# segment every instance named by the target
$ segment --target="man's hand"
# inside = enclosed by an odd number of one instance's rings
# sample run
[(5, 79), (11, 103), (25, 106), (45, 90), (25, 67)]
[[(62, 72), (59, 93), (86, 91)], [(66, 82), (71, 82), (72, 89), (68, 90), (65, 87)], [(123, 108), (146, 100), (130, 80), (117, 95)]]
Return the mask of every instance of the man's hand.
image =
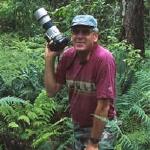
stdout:
[(93, 144), (89, 143), (86, 147), (85, 150), (99, 150), (98, 144)]
[(55, 71), (55, 61), (56, 57), (60, 52), (51, 51), (51, 50), (48, 45), (47, 43), (45, 50), (45, 66), (44, 81), (45, 86), (48, 96), (50, 97), (54, 96), (60, 89), (61, 88), (61, 84), (60, 84), (56, 82)]
[(59, 55), (60, 52), (52, 51), (49, 46), (49, 44), (46, 44), (45, 51), (45, 59), (48, 59), (50, 57)]

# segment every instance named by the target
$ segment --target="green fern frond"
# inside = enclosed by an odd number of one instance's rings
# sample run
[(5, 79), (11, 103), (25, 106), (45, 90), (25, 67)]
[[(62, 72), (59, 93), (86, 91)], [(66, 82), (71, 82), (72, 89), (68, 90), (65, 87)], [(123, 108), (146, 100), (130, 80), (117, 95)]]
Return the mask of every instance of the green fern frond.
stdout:
[(44, 134), (39, 138), (37, 140), (33, 141), (32, 145), (34, 148), (40, 145), (44, 142), (46, 141), (51, 137), (58, 134), (57, 133), (56, 131), (52, 131), (54, 132), (49, 132), (48, 134), (48, 132)]
[(18, 128), (19, 126), (16, 122), (12, 122), (8, 124), (8, 127), (11, 128)]
[(58, 103), (54, 101), (54, 100), (53, 98), (49, 98), (47, 95), (45, 90), (43, 90), (36, 99), (34, 105), (35, 112), (38, 116), (41, 115), (39, 116), (44, 116), (44, 119), (49, 120), (51, 119), (49, 118), (52, 118), (58, 107)]
[(28, 116), (24, 115), (20, 115), (22, 116), (19, 116), (18, 121), (23, 121), (26, 122), (29, 126), (30, 124), (30, 118), (29, 120)]
[(38, 120), (33, 122), (33, 127), (35, 128), (39, 128), (39, 127), (44, 125), (47, 124), (47, 123), (42, 120)]
[[(123, 149), (124, 150), (128, 149), (129, 150), (137, 150), (135, 147), (137, 146), (133, 145), (133, 144), (129, 138), (125, 135), (123, 134), (119, 140), (118, 142), (119, 144)], [(117, 145), (118, 145), (118, 144), (117, 143)]]
[(28, 103), (22, 99), (16, 97), (12, 97), (8, 96), (8, 97), (1, 98), (0, 101), (0, 105), (5, 105), (18, 104), (22, 104), (20, 103), (25, 104)]
[(131, 108), (132, 109), (128, 112), (130, 113), (134, 113), (137, 114), (137, 118), (138, 116), (141, 120), (142, 118), (143, 123), (147, 125), (148, 126), (150, 126), (150, 117), (146, 114), (145, 113), (145, 112), (141, 107), (136, 104)]
[(131, 142), (126, 135), (122, 135), (120, 139), (119, 140), (120, 144), (125, 146), (126, 145), (131, 146)]
[(45, 115), (45, 114), (42, 108), (38, 107), (34, 107), (33, 110), (36, 114), (43, 116)]
[[(144, 130), (138, 130), (140, 131), (136, 131), (132, 133), (128, 133), (127, 135), (130, 140), (136, 142), (136, 144), (141, 145), (142, 144), (146, 144), (150, 143), (150, 135), (150, 131)], [(146, 133), (148, 133), (149, 131), (149, 134)]]
[(27, 115), (30, 119), (31, 120), (39, 119), (38, 118), (38, 116), (35, 112), (29, 111), (28, 110)]
[(44, 142), (51, 138), (52, 137), (57, 136), (62, 134), (61, 131), (62, 128), (63, 130), (64, 126), (62, 126), (62, 123), (66, 121), (68, 119), (66, 118), (62, 118), (62, 119), (53, 124), (45, 124), (45, 126), (43, 126), (41, 130), (42, 130), (37, 136), (37, 137), (33, 142), (32, 146), (35, 147), (39, 146), (40, 145)]
[(12, 106), (8, 105), (3, 105), (1, 106), (0, 107), (0, 112), (1, 120), (8, 122), (11, 122), (12, 121), (19, 116), (19, 113), (16, 111), (15, 110)]
[(32, 129), (25, 129), (25, 133), (28, 134), (29, 138), (30, 137), (36, 134), (36, 133), (37, 132)]

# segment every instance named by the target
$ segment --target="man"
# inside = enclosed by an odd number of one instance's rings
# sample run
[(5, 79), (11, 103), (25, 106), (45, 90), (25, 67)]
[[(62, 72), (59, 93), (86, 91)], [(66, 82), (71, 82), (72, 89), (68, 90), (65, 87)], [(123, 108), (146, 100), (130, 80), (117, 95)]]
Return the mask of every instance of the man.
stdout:
[(107, 118), (111, 120), (115, 115), (114, 105), (115, 93), (115, 76), (116, 72), (115, 61), (111, 53), (106, 49), (101, 46), (97, 43), (98, 39), (98, 35), (97, 20), (93, 16), (89, 15), (79, 15), (73, 18), (71, 29), (72, 35), (71, 37), (73, 46), (64, 52), (55, 72), (54, 63), (55, 59), (59, 52), (52, 52), (47, 46), (45, 54), (45, 85), (48, 95), (52, 96), (61, 89), (62, 85), (67, 84), (69, 90), (69, 94), (70, 110), (74, 126), (75, 135), (76, 139), (73, 149), (76, 150), (97, 150), (99, 149), (104, 150), (113, 149), (109, 144), (104, 148), (102, 141), (108, 137), (104, 135), (105, 121)]

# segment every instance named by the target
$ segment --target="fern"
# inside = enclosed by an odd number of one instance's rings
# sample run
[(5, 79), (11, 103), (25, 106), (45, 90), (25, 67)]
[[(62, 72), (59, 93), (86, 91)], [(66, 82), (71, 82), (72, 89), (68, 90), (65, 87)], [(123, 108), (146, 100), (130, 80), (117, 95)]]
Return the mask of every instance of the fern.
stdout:
[(27, 141), (31, 147), (32, 142), (32, 146), (37, 148), (39, 146), (47, 141), (52, 138), (53, 139), (65, 131), (63, 124), (67, 121), (67, 118), (62, 118), (61, 120), (57, 120), (53, 119), (53, 115), (54, 116), (57, 109), (58, 105), (54, 99), (55, 98), (48, 98), (48, 97), (45, 91), (42, 91), (36, 99), (34, 105), (29, 102), (18, 98), (12, 97), (8, 97), (0, 99), (2, 100), (0, 104), (0, 114), (1, 118), (0, 123), (1, 130), (0, 128), (0, 133), (6, 135), (11, 139), (15, 139), (19, 141)]
[[(118, 100), (116, 105), (118, 110), (119, 110), (119, 117), (121, 121), (122, 119), (122, 125), (120, 130), (120, 137), (118, 140), (116, 147), (125, 149), (138, 150), (144, 149), (145, 150), (145, 146), (150, 145), (149, 139), (150, 135), (150, 118), (149, 114), (150, 106), (150, 84), (149, 86), (150, 80), (150, 71), (145, 68), (147, 65), (146, 63), (142, 68), (143, 69), (136, 72), (134, 82), (131, 87), (126, 94), (125, 94), (118, 96)], [(121, 136), (121, 135), (123, 135), (125, 136)]]
[(146, 113), (145, 115), (145, 111), (139, 106), (135, 104), (130, 110), (129, 113), (130, 115), (135, 114), (136, 114), (136, 116), (140, 118), (143, 124), (148, 125), (146, 126), (150, 126), (150, 118)]
[(25, 122), (29, 125), (30, 125), (30, 118), (29, 120), (28, 116), (24, 115), (22, 115), (18, 117), (18, 121), (22, 121), (21, 120)]
[(18, 128), (20, 126), (14, 122), (12, 122), (8, 124), (8, 127), (11, 128)]
[(42, 143), (46, 141), (52, 137), (57, 136), (61, 134), (59, 131), (61, 130), (59, 129), (63, 129), (63, 126), (59, 126), (59, 124), (60, 124), (66, 120), (66, 118), (64, 118), (60, 120), (53, 124), (49, 125), (49, 127), (45, 127), (48, 125), (46, 125), (42, 132), (38, 135), (37, 139), (34, 140), (32, 145), (34, 146), (32, 147), (37, 147), (38, 146)]
[(150, 131), (148, 130), (140, 130), (139, 128), (139, 131), (136, 131), (132, 133), (128, 133), (127, 135), (130, 140), (135, 142), (139, 144), (140, 145), (149, 143), (150, 139)]
[(27, 103), (23, 100), (19, 98), (15, 97), (8, 97), (10, 96), (2, 98), (0, 100), (0, 105), (5, 105), (18, 104), (25, 104)]

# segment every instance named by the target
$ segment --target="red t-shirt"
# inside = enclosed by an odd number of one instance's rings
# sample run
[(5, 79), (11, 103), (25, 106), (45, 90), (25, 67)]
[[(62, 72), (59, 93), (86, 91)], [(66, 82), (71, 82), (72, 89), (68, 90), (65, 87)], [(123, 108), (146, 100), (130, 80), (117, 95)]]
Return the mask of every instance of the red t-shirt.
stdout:
[(108, 50), (104, 48), (99, 45), (96, 45), (92, 51), (88, 60), (86, 63), (80, 63), (80, 60), (74, 48), (71, 48), (64, 52), (64, 53), (57, 67), (56, 74), (56, 81), (61, 84), (67, 84), (69, 91), (70, 111), (74, 122), (78, 124), (82, 127), (88, 127), (92, 126), (93, 121), (92, 120), (92, 113), (93, 115), (97, 105), (97, 100), (102, 99), (111, 99), (111, 104), (110, 109), (108, 115), (109, 118), (113, 118), (115, 115), (114, 103), (115, 97), (115, 84), (116, 68), (115, 61), (112, 55)]

